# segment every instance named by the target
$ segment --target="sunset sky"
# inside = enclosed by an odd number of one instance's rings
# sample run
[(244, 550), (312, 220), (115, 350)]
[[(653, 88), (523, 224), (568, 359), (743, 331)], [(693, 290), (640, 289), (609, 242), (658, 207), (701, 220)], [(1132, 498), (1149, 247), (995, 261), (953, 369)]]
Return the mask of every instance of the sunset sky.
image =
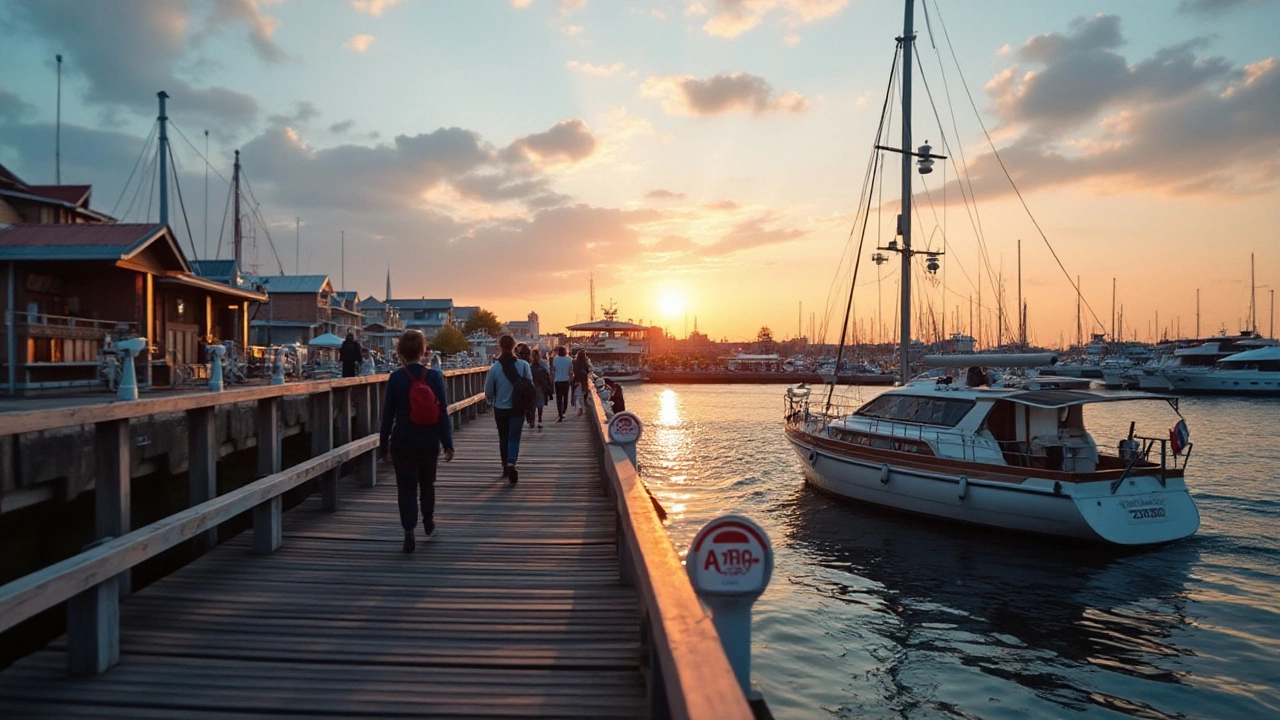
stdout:
[[(511, 321), (537, 310), (547, 331), (588, 318), (588, 276), (594, 275), (597, 304), (615, 301), (622, 317), (663, 325), (679, 337), (697, 325), (714, 338), (746, 339), (766, 324), (781, 338), (809, 332), (847, 292), (849, 239), (902, 21), (902, 3), (885, 0), (492, 0), (457, 2), (418, 0), (0, 0), (0, 161), (29, 183), (54, 183), (55, 54), (63, 54), (62, 181), (94, 184), (93, 207), (129, 221), (151, 220), (138, 174), (125, 186), (155, 121), (157, 90), (168, 92), (172, 137), (191, 234), (175, 201), (170, 220), (187, 254), (215, 255), (235, 148), (287, 273), (295, 270), (295, 217), (302, 217), (298, 269), (342, 280), (339, 234), (346, 230), (345, 288), (381, 297), (388, 265), (396, 296), (451, 297), (459, 305), (483, 305)], [(1110, 323), (1112, 277), (1130, 330), (1149, 340), (1155, 321), (1194, 334), (1196, 289), (1201, 290), (1201, 332), (1240, 328), (1249, 308), (1249, 253), (1256, 254), (1258, 325), (1269, 332), (1271, 292), (1280, 278), (1280, 2), (1240, 0), (1136, 0), (1056, 2), (927, 0), (928, 25), (919, 2), (914, 140), (965, 162), (976, 205), (965, 205), (951, 164), (916, 182), (916, 247), (948, 248), (943, 273), (916, 284), (922, 303), (948, 308), (948, 331), (966, 328), (980, 275), (987, 328), (994, 326), (992, 278), (1003, 271), (1007, 312), (1014, 312), (1018, 238), (1031, 340), (1050, 346), (1075, 337), (1075, 293), (995, 162), (979, 117), (1043, 232), (1104, 326)], [(891, 332), (897, 261), (878, 268), (864, 259), (892, 234), (900, 180), (892, 158), (884, 179), (883, 217), (873, 211), (854, 303), (866, 323), (881, 302)], [(260, 232), (248, 258), (263, 275), (280, 271)], [(203, 159), (206, 129), (212, 166), (206, 223)], [(925, 90), (926, 81), (943, 121), (941, 130)], [(896, 108), (888, 145), (899, 142)]]

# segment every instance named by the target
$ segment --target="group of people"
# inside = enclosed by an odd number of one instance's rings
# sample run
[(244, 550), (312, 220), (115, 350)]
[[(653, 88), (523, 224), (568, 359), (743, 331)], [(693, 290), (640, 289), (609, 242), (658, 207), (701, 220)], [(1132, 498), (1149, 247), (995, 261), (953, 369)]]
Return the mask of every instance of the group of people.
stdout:
[[(405, 365), (388, 378), (382, 418), (379, 454), (382, 460), (390, 459), (395, 471), (401, 522), (404, 532), (403, 552), (413, 552), (417, 546), (415, 534), (420, 507), (425, 538), (429, 541), (437, 537), (434, 516), (434, 484), (441, 450), (446, 462), (453, 460), (454, 452), (447, 393), (442, 372), (422, 363), (429, 349), (424, 335), (416, 330), (408, 330), (400, 337), (396, 351)], [(484, 395), (491, 404), (498, 431), (502, 476), (513, 486), (518, 483), (521, 435), (524, 427), (542, 429), (543, 409), (554, 395), (558, 422), (563, 422), (571, 403), (583, 414), (592, 364), (581, 348), (572, 359), (564, 346), (557, 347), (549, 362), (538, 351), (506, 334), (499, 339), (500, 354), (487, 373)], [(421, 403), (437, 403), (436, 413), (424, 413)], [(436, 419), (430, 424), (421, 424), (425, 415)]]

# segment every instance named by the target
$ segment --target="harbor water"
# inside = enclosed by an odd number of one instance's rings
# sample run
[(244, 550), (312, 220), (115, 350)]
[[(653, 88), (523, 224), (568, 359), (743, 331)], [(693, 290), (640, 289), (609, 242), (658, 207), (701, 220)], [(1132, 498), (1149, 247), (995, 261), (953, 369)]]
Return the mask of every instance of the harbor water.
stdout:
[[(667, 528), (681, 553), (706, 521), (729, 512), (745, 514), (766, 528), (776, 552), (773, 581), (754, 609), (753, 670), (777, 718), (1280, 718), (1280, 399), (1189, 398), (1179, 404), (1195, 443), (1186, 476), (1201, 514), (1201, 530), (1190, 539), (1144, 551), (1121, 550), (944, 523), (829, 498), (805, 486), (799, 462), (782, 435), (783, 385), (645, 385), (627, 388), (627, 405), (646, 422), (639, 449), (643, 477), (669, 513)], [(1101, 444), (1113, 444), (1138, 419), (1138, 434), (1164, 433), (1178, 418), (1164, 402), (1097, 404), (1086, 409), (1086, 420)], [(882, 389), (864, 388), (860, 399), (873, 398)]]

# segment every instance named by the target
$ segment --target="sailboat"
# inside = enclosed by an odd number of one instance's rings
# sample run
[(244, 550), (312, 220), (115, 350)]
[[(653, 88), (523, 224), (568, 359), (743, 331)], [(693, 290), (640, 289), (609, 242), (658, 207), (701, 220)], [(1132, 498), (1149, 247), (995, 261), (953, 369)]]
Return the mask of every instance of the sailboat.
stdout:
[[(958, 372), (911, 380), (911, 260), (911, 222), (899, 220), (900, 243), (881, 248), (901, 255), (900, 384), (850, 412), (832, 403), (834, 387), (828, 388), (825, 401), (813, 396), (813, 388), (791, 387), (786, 392), (785, 435), (801, 460), (806, 482), (825, 493), (917, 514), (1002, 529), (1129, 546), (1166, 543), (1195, 534), (1200, 514), (1187, 490), (1184, 472), (1192, 450), (1185, 421), (1179, 420), (1168, 434), (1138, 435), (1135, 421), (1111, 453), (1102, 449), (1085, 426), (1084, 406), (1101, 403), (1164, 400), (1177, 413), (1177, 400), (1145, 393), (1111, 394), (1043, 387), (1033, 382), (994, 388), (985, 367), (1038, 367), (1056, 361), (1041, 354), (1027, 356), (951, 355), (924, 357), (925, 364)], [(896, 40), (901, 54), (902, 148), (876, 147), (902, 154), (901, 218), (911, 218), (911, 165), (914, 158), (925, 174), (936, 157), (928, 145), (911, 151), (911, 71), (914, 0), (906, 0), (903, 35)], [(939, 253), (929, 252), (929, 270), (936, 269)]]

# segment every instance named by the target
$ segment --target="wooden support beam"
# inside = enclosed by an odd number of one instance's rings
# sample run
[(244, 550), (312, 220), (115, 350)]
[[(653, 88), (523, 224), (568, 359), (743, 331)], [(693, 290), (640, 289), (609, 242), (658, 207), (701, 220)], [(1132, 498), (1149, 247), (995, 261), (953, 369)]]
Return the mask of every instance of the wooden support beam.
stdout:
[[(310, 417), (311, 449), (313, 458), (322, 455), (332, 449), (334, 440), (333, 423), (334, 398), (331, 390), (325, 390), (311, 395), (311, 413)], [(326, 512), (336, 511), (338, 502), (338, 469), (335, 469), (320, 476), (320, 487), (322, 498), (322, 509)]]
[[(373, 415), (373, 398), (377, 393), (379, 387), (373, 384), (350, 389), (355, 395), (356, 427), (356, 435), (359, 439), (379, 432)], [(376, 486), (376, 454), (365, 455), (355, 460), (357, 479), (360, 487), (369, 488)]]
[(100, 674), (118, 663), (120, 654), (119, 599), (120, 592), (119, 579), (128, 576), (127, 572), (108, 579), (81, 592), (70, 599), (67, 605), (67, 649), (68, 671), (73, 677), (84, 677)]
[[(188, 507), (195, 507), (217, 496), (217, 470), (218, 448), (214, 407), (203, 407), (187, 411), (189, 463), (189, 492)], [(217, 546), (217, 527), (211, 527), (195, 539), (196, 552), (201, 554)]]
[[(95, 539), (100, 540), (126, 535), (131, 530), (131, 448), (128, 419), (121, 419), (95, 423), (95, 458), (96, 468), (95, 491)], [(118, 591), (123, 595), (128, 595), (131, 589), (130, 572), (124, 572), (118, 584)]]
[[(257, 476), (264, 477), (278, 473), (282, 468), (282, 451), (279, 418), (279, 398), (265, 398), (258, 401), (256, 415), (258, 453)], [(270, 554), (282, 545), (282, 497), (275, 496), (253, 508), (254, 552), (258, 554)]]

